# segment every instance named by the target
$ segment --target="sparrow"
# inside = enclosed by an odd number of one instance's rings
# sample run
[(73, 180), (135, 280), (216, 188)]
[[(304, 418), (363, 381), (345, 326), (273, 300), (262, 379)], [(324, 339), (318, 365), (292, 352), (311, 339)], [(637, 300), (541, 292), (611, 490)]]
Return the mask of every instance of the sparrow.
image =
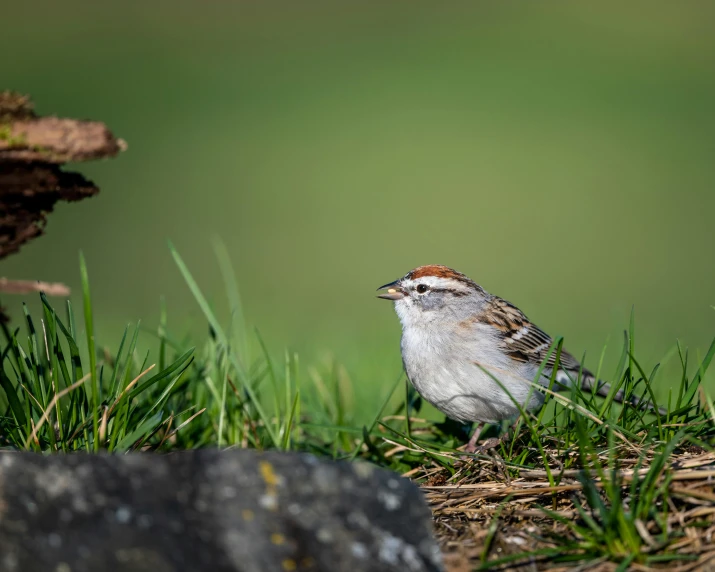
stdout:
[[(484, 451), (476, 445), (483, 425), (517, 417), (520, 411), (517, 403), (525, 410), (535, 410), (543, 404), (544, 394), (532, 385), (534, 381), (547, 388), (555, 372), (554, 390), (568, 389), (580, 380), (582, 389), (591, 391), (595, 388), (598, 395), (607, 396), (611, 386), (599, 380), (571, 354), (562, 349), (558, 362), (552, 338), (528, 319), (522, 311), (508, 301), (489, 293), (464, 274), (443, 265), (426, 265), (413, 269), (401, 278), (378, 288), (380, 298), (393, 301), (395, 310), (402, 325), (401, 352), (405, 371), (412, 385), (423, 398), (447, 416), (461, 422), (473, 422), (478, 425), (465, 448), (467, 452)], [(623, 402), (624, 395), (622, 389), (615, 394), (615, 401)], [(634, 396), (630, 402), (638, 406), (642, 401)], [(494, 439), (487, 446), (494, 446)]]

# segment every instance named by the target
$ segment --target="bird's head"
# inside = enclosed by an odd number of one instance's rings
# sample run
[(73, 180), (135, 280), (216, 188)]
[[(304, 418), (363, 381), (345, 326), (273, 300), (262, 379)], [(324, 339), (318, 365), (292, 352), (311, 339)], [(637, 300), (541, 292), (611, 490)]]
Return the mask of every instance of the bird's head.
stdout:
[(379, 298), (395, 301), (395, 309), (404, 327), (430, 323), (440, 319), (464, 319), (485, 296), (484, 290), (467, 276), (448, 267), (439, 265), (426, 265), (413, 269), (401, 278), (377, 288), (383, 293), (378, 294)]

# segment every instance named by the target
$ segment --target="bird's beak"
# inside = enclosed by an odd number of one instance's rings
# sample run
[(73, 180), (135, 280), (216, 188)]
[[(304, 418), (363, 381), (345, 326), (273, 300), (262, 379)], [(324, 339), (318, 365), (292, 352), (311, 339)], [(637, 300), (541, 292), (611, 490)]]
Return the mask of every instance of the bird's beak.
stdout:
[(377, 289), (377, 291), (387, 289), (387, 291), (378, 295), (377, 297), (380, 298), (394, 301), (399, 300), (405, 297), (405, 291), (401, 287), (399, 283), (401, 281), (397, 280), (390, 283), (384, 285)]

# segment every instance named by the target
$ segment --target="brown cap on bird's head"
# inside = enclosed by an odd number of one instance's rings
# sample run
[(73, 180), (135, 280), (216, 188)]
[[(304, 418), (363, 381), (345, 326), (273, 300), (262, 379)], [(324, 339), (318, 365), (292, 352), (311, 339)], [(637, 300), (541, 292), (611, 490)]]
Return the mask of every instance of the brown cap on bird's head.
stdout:
[(417, 279), (422, 277), (431, 276), (441, 278), (449, 278), (457, 280), (461, 282), (469, 283), (473, 283), (473, 281), (463, 274), (453, 269), (443, 265), (425, 265), (415, 268), (406, 274), (405, 278), (411, 280)]

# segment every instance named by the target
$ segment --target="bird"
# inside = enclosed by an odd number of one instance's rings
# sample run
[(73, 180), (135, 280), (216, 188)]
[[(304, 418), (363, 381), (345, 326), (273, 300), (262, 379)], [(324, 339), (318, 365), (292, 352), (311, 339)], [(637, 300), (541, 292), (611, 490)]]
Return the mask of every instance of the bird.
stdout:
[[(537, 409), (544, 403), (544, 394), (532, 385), (541, 368), (538, 384), (548, 388), (554, 373), (554, 390), (568, 389), (580, 379), (581, 387), (605, 397), (610, 392), (610, 385), (598, 379), (571, 354), (562, 349), (558, 357), (551, 337), (527, 318), (525, 314), (513, 304), (489, 292), (464, 274), (444, 265), (424, 265), (411, 270), (401, 278), (380, 287), (378, 297), (392, 301), (402, 327), (401, 350), (403, 365), (409, 381), (424, 399), (450, 418), (463, 423), (476, 423), (476, 427), (464, 450), (469, 453), (481, 452), (498, 444), (499, 440), (489, 440), (479, 448), (477, 444), (483, 426), (519, 416), (520, 408), (529, 411)], [(620, 389), (613, 398), (618, 402), (623, 402), (624, 394)], [(641, 406), (643, 400), (631, 395), (630, 403)]]

